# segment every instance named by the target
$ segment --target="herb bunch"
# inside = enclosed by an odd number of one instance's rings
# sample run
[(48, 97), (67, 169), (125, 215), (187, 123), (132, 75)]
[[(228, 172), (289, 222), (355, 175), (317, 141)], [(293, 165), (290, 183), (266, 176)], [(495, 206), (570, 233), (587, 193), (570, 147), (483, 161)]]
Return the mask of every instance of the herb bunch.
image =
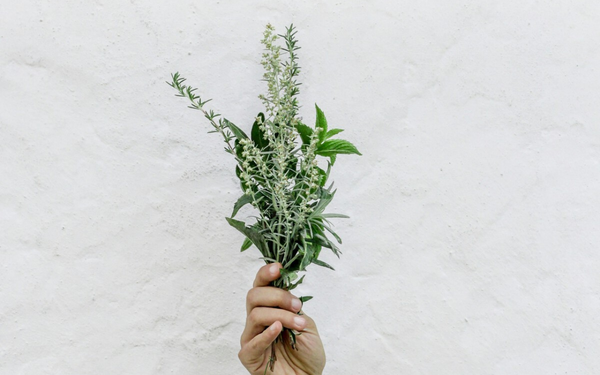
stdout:
[[(243, 194), (234, 205), (231, 217), (226, 218), (229, 224), (245, 235), (240, 251), (244, 251), (253, 245), (261, 252), (263, 260), (267, 263), (278, 262), (282, 264), (281, 275), (272, 285), (289, 291), (295, 288), (304, 280), (298, 274), (312, 264), (333, 269), (330, 265), (318, 259), (322, 248), (329, 248), (338, 258), (341, 252), (329, 235), (340, 245), (342, 240), (333, 230), (329, 218), (348, 218), (344, 215), (324, 212), (334, 196), (333, 183), (326, 187), (332, 167), (338, 154), (361, 154), (352, 143), (339, 139), (331, 139), (343, 129), (329, 129), (323, 110), (316, 106), (316, 122), (314, 128), (304, 124), (298, 114), (299, 105), (297, 99), (300, 83), (296, 80), (301, 70), (298, 65), (296, 31), (293, 25), (287, 26), (285, 34), (276, 35), (274, 29), (269, 23), (266, 27), (261, 43), (266, 47), (261, 59), (265, 71), (263, 78), (267, 85), (267, 93), (259, 96), (266, 110), (256, 116), (249, 136), (241, 129), (214, 111), (204, 107), (211, 99), (203, 101), (196, 93), (196, 88), (184, 84), (185, 80), (179, 73), (172, 74), (172, 80), (168, 84), (177, 90), (177, 96), (188, 98), (190, 102), (189, 107), (201, 111), (213, 127), (211, 132), (220, 133), (225, 143), (225, 151), (233, 156), (237, 163), (235, 172), (240, 181)], [(234, 218), (240, 209), (249, 203), (259, 212), (255, 222), (248, 224)], [(292, 347), (296, 348), (296, 331), (285, 329), (288, 333)], [(318, 157), (326, 158), (327, 166), (324, 170), (319, 166)], [(313, 297), (307, 296), (300, 299), (304, 302)], [(277, 45), (281, 39), (285, 45)]]

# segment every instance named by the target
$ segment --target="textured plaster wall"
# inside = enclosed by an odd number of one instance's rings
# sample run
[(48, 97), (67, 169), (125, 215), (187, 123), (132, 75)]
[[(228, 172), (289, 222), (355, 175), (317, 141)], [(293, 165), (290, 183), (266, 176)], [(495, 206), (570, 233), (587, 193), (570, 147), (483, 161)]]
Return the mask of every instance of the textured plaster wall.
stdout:
[(213, 107), (246, 129), (261, 106), (257, 96), (262, 91), (259, 38), (267, 21), (281, 30), (292, 21), (298, 26), (301, 49), (303, 117), (312, 121), (315, 101), (323, 108), (331, 125), (343, 127), (365, 156), (340, 158), (332, 175), (339, 190), (330, 210), (352, 216), (336, 226), (344, 241), (342, 259), (325, 256), (338, 270), (311, 269), (299, 293), (316, 296), (305, 309), (319, 324), (328, 357), (326, 374), (600, 374), (600, 104), (600, 3), (596, 1), (245, 1), (23, 1), (3, 3), (0, 13), (0, 375), (176, 374), (242, 374), (237, 352), (245, 315), (243, 298), (261, 264), (257, 250), (238, 253), (242, 237), (224, 222), (239, 194), (230, 160), (199, 114), (190, 110), (164, 82), (172, 71), (181, 71), (208, 97), (214, 97)]

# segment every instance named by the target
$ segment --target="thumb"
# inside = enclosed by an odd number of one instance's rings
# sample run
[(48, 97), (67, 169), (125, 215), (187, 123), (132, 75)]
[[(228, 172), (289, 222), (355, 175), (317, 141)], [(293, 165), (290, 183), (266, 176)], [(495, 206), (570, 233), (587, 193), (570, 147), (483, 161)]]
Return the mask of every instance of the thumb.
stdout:
[(278, 336), (282, 329), (282, 324), (280, 321), (276, 321), (261, 333), (248, 342), (241, 350), (238, 356), (240, 360), (245, 366), (257, 364), (260, 365), (264, 362), (264, 354), (271, 344)]

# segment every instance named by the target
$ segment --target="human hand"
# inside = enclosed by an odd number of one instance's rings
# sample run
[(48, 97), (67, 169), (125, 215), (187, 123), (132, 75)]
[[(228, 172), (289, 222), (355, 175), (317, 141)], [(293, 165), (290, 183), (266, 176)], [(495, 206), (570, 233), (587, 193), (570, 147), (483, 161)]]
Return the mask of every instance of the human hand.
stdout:
[[(276, 357), (273, 373), (278, 375), (291, 374), (321, 375), (325, 365), (325, 352), (314, 321), (302, 313), (298, 315), (302, 305), (301, 301), (289, 292), (269, 285), (270, 282), (276, 280), (280, 275), (281, 264), (275, 263), (261, 267), (256, 276), (253, 288), (248, 292), (246, 305), (247, 311), (246, 325), (241, 337), (241, 349), (238, 355), (241, 362), (252, 375), (263, 375), (269, 363), (272, 349)], [(284, 334), (283, 340), (273, 343), (284, 327), (303, 332), (295, 337), (297, 350), (292, 349), (288, 335)]]

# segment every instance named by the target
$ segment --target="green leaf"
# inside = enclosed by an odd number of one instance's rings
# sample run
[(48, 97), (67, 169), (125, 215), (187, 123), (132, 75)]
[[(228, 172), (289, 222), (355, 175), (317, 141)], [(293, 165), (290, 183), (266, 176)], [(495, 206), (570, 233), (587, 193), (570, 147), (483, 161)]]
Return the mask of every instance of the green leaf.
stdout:
[[(268, 146), (268, 139), (265, 139), (264, 134), (259, 125), (259, 121), (257, 119), (252, 126), (251, 134), (251, 138), (254, 143), (258, 148), (262, 150)], [(260, 123), (264, 124), (265, 118), (263, 113), (259, 113), (256, 118), (260, 118)]]
[(226, 219), (230, 225), (239, 231), (252, 241), (252, 242), (261, 252), (264, 256), (266, 254), (266, 250), (268, 250), (267, 245), (264, 238), (260, 232), (255, 228), (250, 227), (246, 227), (244, 222), (240, 221), (230, 218), (226, 218)]
[(324, 224), (324, 228), (332, 234), (339, 244), (342, 244), (342, 241), (338, 234), (333, 231), (329, 226), (325, 225)]
[(292, 271), (282, 268), (280, 270), (280, 278), (284, 280), (284, 285), (287, 284), (291, 285), (292, 282), (297, 279), (298, 275), (296, 271)]
[(335, 135), (340, 133), (344, 131), (343, 129), (332, 129), (328, 131), (327, 132), (325, 138), (326, 139), (328, 139)]
[(321, 231), (319, 234), (319, 231), (315, 231), (312, 241), (321, 244), (323, 247), (331, 249), (334, 254), (339, 258), (341, 252), (337, 246), (327, 238), (325, 234)]
[(328, 178), (329, 167), (327, 172), (322, 169), (319, 167), (317, 167), (317, 170), (319, 174), (319, 180), (318, 182), (319, 186), (323, 187), (326, 183)]
[(299, 134), (303, 142), (303, 144), (307, 144), (306, 145), (310, 144), (310, 138), (313, 132), (313, 129), (308, 126), (304, 124), (298, 123), (300, 124), (295, 125), (295, 127)]
[(303, 255), (302, 259), (300, 263), (299, 270), (303, 270), (302, 271), (306, 270), (306, 268), (311, 262), (314, 256), (314, 248), (313, 246), (306, 243), (305, 239), (303, 236), (302, 242), (303, 246), (301, 251)]
[(236, 175), (240, 181), (240, 184), (242, 191), (246, 191), (247, 187), (247, 186), (243, 181), (240, 176), (241, 176), (241, 170), (238, 165), (236, 165), (236, 169), (235, 171)]
[(252, 246), (252, 241), (248, 238), (246, 237), (244, 240), (243, 245), (242, 243), (241, 249), (240, 251), (242, 252), (246, 250)]
[(333, 140), (328, 140), (319, 145), (315, 154), (327, 157), (333, 156), (339, 154), (355, 154), (362, 155), (353, 144), (347, 141), (339, 139), (331, 139)]
[(288, 290), (289, 291), (290, 291), (294, 289), (303, 282), (305, 275), (303, 275), (297, 282), (291, 285), (290, 286)]
[(237, 201), (234, 205), (233, 211), (231, 216), (232, 218), (236, 215), (240, 208), (249, 203), (252, 203), (253, 199), (250, 195), (244, 194)]
[(349, 216), (343, 214), (329, 213), (325, 213), (327, 214), (322, 214), (321, 217), (326, 218), (349, 218)]
[(298, 162), (298, 158), (293, 156), (288, 159), (288, 162), (286, 170), (286, 176), (289, 178), (293, 178), (297, 177), (298, 172), (297, 168)]
[(313, 211), (310, 215), (309, 218), (315, 218), (323, 213), (326, 207), (332, 200), (334, 196), (335, 192), (336, 191), (330, 192), (329, 190), (322, 188), (320, 188), (320, 198), (319, 200), (313, 209)]
[(331, 155), (330, 158), (330, 165), (333, 166), (335, 162), (337, 157), (335, 156), (337, 155)]
[(229, 128), (237, 139), (247, 139), (248, 137), (241, 129), (227, 119), (223, 119), (223, 122), (225, 126)]
[(238, 158), (243, 160), (244, 159), (243, 154), (243, 148), (238, 139), (237, 138), (234, 142), (234, 148), (236, 155)]
[(335, 270), (332, 266), (327, 263), (317, 259), (313, 259), (312, 263), (322, 267), (328, 268), (332, 270)]
[(302, 303), (303, 303), (308, 301), (312, 299), (314, 297), (312, 296), (303, 296), (299, 297), (299, 298)]
[(319, 107), (315, 104), (317, 114), (316, 119), (316, 123), (315, 128), (319, 128), (322, 130), (319, 134), (319, 141), (322, 142), (326, 139), (325, 138), (328, 128), (327, 130), (327, 121), (323, 112)]

